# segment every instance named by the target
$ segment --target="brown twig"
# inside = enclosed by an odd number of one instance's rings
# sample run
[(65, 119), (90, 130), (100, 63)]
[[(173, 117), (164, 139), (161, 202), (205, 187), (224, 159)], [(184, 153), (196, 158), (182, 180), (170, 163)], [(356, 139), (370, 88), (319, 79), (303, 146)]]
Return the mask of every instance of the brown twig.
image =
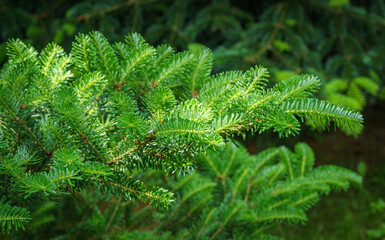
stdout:
[(127, 155), (137, 150), (141, 147), (148, 143), (148, 142), (152, 141), (156, 139), (156, 137), (154, 134), (154, 132), (153, 132), (148, 135), (146, 139), (142, 141), (138, 141), (136, 142), (134, 147), (117, 156), (113, 157), (109, 162), (108, 160), (108, 165), (117, 164), (119, 160), (126, 156)]
[(341, 21), (339, 25), (338, 26), (338, 39), (340, 43), (346, 63), (348, 81), (350, 81), (352, 79), (351, 72), (351, 60), (353, 59), (353, 55), (350, 55), (346, 46), (345, 40), (341, 29), (344, 24), (343, 19), (339, 20)]
[(48, 17), (50, 14), (51, 13), (55, 10), (66, 1), (64, 0), (60, 0), (56, 2), (52, 5), (46, 10), (38, 14), (34, 15), (32, 15), (32, 17), (38, 19), (38, 20), (44, 18)]
[(52, 154), (52, 152), (49, 152), (44, 148), (35, 135), (31, 130), (24, 122), (22, 119), (18, 118), (16, 118), (15, 121), (19, 123), (19, 124), (24, 127), (23, 128), (27, 130), (27, 132), (31, 135), (35, 142), (39, 147), (47, 156), (51, 156)]
[(374, 17), (368, 14), (364, 17), (356, 13), (343, 8), (339, 8), (333, 7), (323, 4), (318, 1), (310, 0), (306, 1), (306, 4), (311, 4), (316, 7), (320, 8), (334, 14), (348, 16), (355, 19), (366, 22), (371, 23), (377, 24), (383, 27), (385, 27), (385, 18), (377, 19)]
[(122, 197), (120, 196), (116, 203), (115, 207), (107, 224), (105, 228), (105, 232), (107, 233), (113, 221), (113, 220), (117, 214), (118, 211), (120, 207), (122, 201)]
[(272, 46), (270, 44), (270, 47), (268, 49), (277, 57), (287, 66), (294, 72), (298, 74), (301, 73), (302, 69), (299, 67), (297, 67), (292, 64), (278, 51)]
[(133, 0), (129, 0), (126, 2), (120, 3), (109, 7), (101, 10), (97, 10), (93, 12), (81, 15), (76, 18), (77, 21), (85, 21), (85, 22), (89, 21), (89, 19), (94, 17), (97, 16), (102, 16), (106, 14), (120, 9), (125, 7), (129, 7), (135, 3), (135, 1)]
[(275, 39), (279, 31), (285, 27), (284, 24), (283, 24), (286, 18), (287, 10), (288, 8), (286, 4), (283, 3), (279, 5), (278, 10), (278, 11), (282, 11), (282, 14), (278, 22), (275, 23), (273, 31), (265, 45), (256, 53), (250, 57), (247, 57), (245, 60), (252, 63), (256, 63), (259, 58), (267, 51), (271, 49), (271, 46)]
[(216, 239), (214, 238), (223, 230), (223, 226), (220, 226), (215, 233), (211, 236), (210, 240)]

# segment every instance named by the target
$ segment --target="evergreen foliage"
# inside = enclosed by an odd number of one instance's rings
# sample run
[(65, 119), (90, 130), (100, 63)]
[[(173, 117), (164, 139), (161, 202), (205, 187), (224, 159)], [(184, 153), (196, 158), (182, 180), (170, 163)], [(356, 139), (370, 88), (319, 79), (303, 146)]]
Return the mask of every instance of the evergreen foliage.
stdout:
[[(77, 201), (67, 201), (66, 206), (70, 212), (65, 214), (59, 213), (63, 207), (57, 209), (54, 215), (59, 217), (48, 225), (57, 231), (50, 231), (44, 228), (43, 216), (38, 217), (32, 221), (31, 225), (35, 226), (40, 223), (40, 228), (28, 231), (28, 237), (32, 239), (44, 232), (46, 237), (54, 237), (58, 239), (70, 239), (75, 237), (81, 239), (267, 239), (281, 239), (270, 234), (277, 223), (294, 224), (307, 222), (306, 211), (312, 207), (319, 201), (321, 196), (327, 194), (332, 190), (346, 190), (351, 182), (356, 185), (361, 184), (361, 176), (349, 170), (335, 166), (326, 166), (314, 167), (315, 156), (311, 148), (306, 143), (299, 143), (295, 146), (293, 151), (285, 146), (268, 148), (256, 155), (249, 155), (244, 147), (240, 147), (233, 144), (227, 143), (221, 153), (211, 151), (201, 157), (199, 161), (199, 171), (195, 171), (192, 175), (182, 178), (167, 177), (163, 176), (165, 188), (171, 189), (177, 194), (177, 200), (169, 211), (158, 212), (149, 207), (137, 206), (122, 203), (122, 198), (108, 201), (99, 192), (83, 191), (76, 195)], [(150, 176), (152, 180), (156, 179), (157, 175), (154, 171)], [(63, 229), (63, 224), (68, 226)], [(42, 209), (48, 208), (44, 205)]]
[(376, 228), (372, 229), (368, 229), (366, 232), (368, 237), (371, 239), (380, 239), (385, 237), (385, 218), (383, 212), (384, 214), (385, 208), (385, 202), (383, 199), (379, 199), (375, 202), (371, 202), (370, 204), (371, 210), (373, 214), (378, 216), (382, 216), (381, 219), (382, 220)]
[[(218, 151), (224, 148), (226, 140), (235, 135), (241, 135), (246, 132), (259, 133), (271, 129), (280, 136), (289, 136), (298, 133), (302, 119), (311, 119), (324, 129), (334, 121), (336, 126), (354, 134), (359, 132), (362, 127), (362, 117), (359, 113), (347, 110), (331, 103), (315, 99), (311, 95), (319, 88), (319, 79), (309, 75), (294, 76), (270, 88), (266, 87), (268, 72), (264, 67), (256, 66), (243, 73), (239, 71), (211, 75), (212, 59), (211, 52), (205, 48), (190, 52), (174, 53), (171, 47), (163, 45), (156, 48), (150, 45), (138, 34), (129, 34), (124, 41), (111, 44), (99, 31), (88, 34), (79, 34), (74, 41), (71, 53), (67, 54), (58, 44), (51, 43), (39, 53), (32, 47), (17, 39), (7, 42), (8, 61), (0, 71), (0, 157), (0, 188), (2, 211), (2, 226), (9, 232), (10, 226), (23, 227), (30, 217), (29, 212), (48, 199), (57, 198), (67, 194), (74, 194), (90, 186), (103, 192), (126, 201), (141, 200), (162, 208), (170, 206), (174, 200), (173, 192), (155, 185), (146, 185), (133, 175), (148, 169), (158, 169), (169, 174), (189, 174), (195, 169), (199, 156), (209, 150)], [(294, 170), (290, 170), (290, 178), (296, 177)]]
[(325, 86), (323, 90), (327, 99), (335, 103), (345, 106), (349, 107), (358, 111), (361, 111), (366, 104), (367, 100), (365, 94), (367, 92), (374, 96), (378, 95), (380, 81), (377, 75), (373, 74), (373, 79), (366, 77), (359, 76), (349, 81), (345, 79), (334, 79), (328, 82)]
[(321, 194), (327, 194), (333, 189), (342, 189), (346, 190), (350, 183), (361, 184), (361, 176), (349, 170), (334, 166), (323, 166), (314, 168), (315, 157), (311, 148), (303, 143), (298, 143), (292, 151), (285, 146), (269, 148), (256, 155), (249, 155), (243, 147), (239, 147), (233, 144), (227, 144), (225, 150), (220, 154), (212, 152), (203, 157), (201, 162), (203, 171), (192, 175), (188, 181), (171, 182), (173, 189), (176, 189), (180, 197), (170, 212), (162, 216), (157, 229), (168, 230), (180, 238), (195, 239), (274, 239), (269, 233), (268, 229), (275, 226), (275, 223), (303, 223), (307, 220), (305, 212), (319, 201)]
[[(269, 68), (275, 81), (279, 81), (297, 73), (313, 73), (326, 82), (323, 97), (337, 104), (360, 110), (369, 102), (385, 98), (384, 82), (382, 78), (385, 70), (384, 54), (385, 50), (383, 43), (385, 20), (385, 2), (380, 0), (367, 1), (351, 0), (271, 1), (247, 1), (216, 0), (208, 1), (186, 0), (173, 1), (169, 0), (155, 1), (150, 0), (78, 1), (58, 1), (23, 2), (3, 1), (0, 5), (0, 27), (2, 42), (15, 37), (27, 39), (40, 49), (51, 41), (62, 44), (68, 50), (71, 46), (73, 36), (78, 32), (88, 32), (95, 29), (100, 31), (113, 40), (120, 40), (126, 32), (140, 32), (152, 44), (166, 43), (178, 49), (194, 48), (196, 44), (202, 44), (214, 50), (216, 71), (241, 69), (246, 70), (257, 63)], [(5, 43), (0, 45), (0, 49), (5, 49)]]

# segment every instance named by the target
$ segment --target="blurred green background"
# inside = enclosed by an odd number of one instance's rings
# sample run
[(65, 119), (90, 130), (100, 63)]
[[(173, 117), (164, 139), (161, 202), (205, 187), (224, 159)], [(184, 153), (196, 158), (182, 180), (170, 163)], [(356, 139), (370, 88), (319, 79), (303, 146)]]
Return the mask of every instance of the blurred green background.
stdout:
[(317, 75), (324, 83), (320, 97), (362, 112), (365, 120), (365, 130), (357, 137), (347, 136), (341, 132), (318, 133), (309, 131), (295, 138), (281, 140), (274, 133), (261, 136), (248, 136), (244, 143), (252, 154), (263, 149), (280, 144), (294, 145), (297, 141), (305, 141), (314, 149), (318, 165), (331, 164), (343, 166), (357, 171), (365, 177), (363, 189), (352, 189), (347, 192), (335, 193), (324, 199), (309, 212), (309, 222), (304, 226), (277, 225), (274, 233), (287, 239), (385, 239), (385, 146), (384, 106), (385, 90), (384, 86), (385, 64), (385, 0), (366, 1), (360, 0), (310, 0), (264, 1), (240, 0), (236, 1), (216, 0), (209, 1), (193, 0), (118, 0), (106, 1), (100, 0), (14, 1), (0, 0), (0, 64), (5, 62), (5, 43), (11, 38), (19, 38), (40, 50), (48, 43), (54, 41), (69, 50), (77, 32), (101, 31), (111, 41), (121, 40), (130, 32), (139, 32), (152, 44), (167, 43), (179, 50), (185, 50), (204, 45), (212, 49), (215, 57), (214, 71), (241, 69), (245, 70), (255, 65), (264, 65), (270, 69), (273, 81), (278, 82), (293, 74), (304, 73)]

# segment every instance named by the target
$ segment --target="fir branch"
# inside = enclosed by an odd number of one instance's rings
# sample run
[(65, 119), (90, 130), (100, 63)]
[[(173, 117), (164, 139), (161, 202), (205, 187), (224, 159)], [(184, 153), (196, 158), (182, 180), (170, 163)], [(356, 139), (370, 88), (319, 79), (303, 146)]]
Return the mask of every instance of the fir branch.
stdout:
[(17, 116), (17, 115), (8, 104), (5, 98), (4, 100), (2, 96), (0, 96), (0, 100), (3, 106), (4, 107), (5, 107), (7, 111), (14, 119), (14, 121), (15, 121), (21, 125), (30, 135), (34, 140), (34, 141), (39, 147), (47, 156), (51, 156), (52, 153), (46, 150), (29, 127), (25, 124), (23, 120)]
[(6, 202), (6, 198), (3, 196), (0, 200), (0, 220), (2, 232), (6, 232), (9, 233), (13, 226), (17, 231), (19, 227), (20, 228), (25, 229), (24, 224), (28, 223), (31, 219), (30, 216), (30, 212), (26, 209), (21, 207), (15, 206), (11, 206), (9, 202)]
[[(197, 237), (216, 238), (227, 233), (230, 226), (241, 226), (251, 232), (243, 223), (254, 221), (258, 226), (278, 221), (304, 221), (303, 210), (313, 205), (318, 199), (315, 194), (327, 193), (332, 189), (346, 189), (351, 181), (360, 184), (361, 178), (353, 173), (336, 168), (322, 168), (313, 171), (314, 155), (307, 145), (297, 145), (294, 153), (284, 147), (267, 150), (250, 160), (245, 150), (238, 152), (235, 147), (227, 149), (224, 141), (236, 134), (244, 136), (245, 132), (259, 133), (271, 129), (281, 136), (295, 135), (300, 131), (300, 124), (295, 116), (309, 119), (326, 129), (334, 121), (336, 126), (355, 132), (362, 126), (362, 118), (360, 114), (312, 97), (319, 85), (318, 79), (311, 76), (295, 76), (279, 83), (271, 88), (267, 88), (268, 71), (262, 66), (254, 67), (244, 73), (239, 71), (227, 72), (211, 76), (212, 58), (209, 50), (202, 48), (192, 52), (176, 53), (167, 44), (154, 49), (139, 34), (129, 34), (125, 41), (111, 45), (101, 33), (94, 32), (89, 34), (81, 34), (76, 37), (71, 53), (67, 55), (59, 45), (51, 44), (45, 48), (38, 58), (35, 50), (18, 40), (11, 41), (7, 44), (9, 60), (3, 67), (0, 76), (0, 112), (2, 119), (1, 133), (5, 136), (6, 144), (0, 150), (9, 156), (0, 158), (0, 172), (5, 185), (0, 191), (14, 197), (5, 199), (14, 201), (19, 208), (28, 209), (48, 198), (59, 197), (64, 193), (78, 191), (90, 186), (121, 199), (112, 211), (103, 228), (112, 231), (114, 219), (120, 217), (121, 208), (131, 201), (140, 200), (159, 207), (170, 207), (174, 200), (173, 193), (154, 185), (145, 185), (138, 176), (148, 169), (157, 169), (170, 174), (192, 174), (202, 155), (208, 175), (198, 181), (194, 176), (200, 176), (198, 172), (175, 189), (180, 189), (185, 184), (189, 186), (165, 223), (182, 216), (175, 224), (183, 223), (192, 214), (200, 214), (202, 206), (220, 203), (222, 207), (215, 206), (215, 210), (206, 213), (196, 227)], [(355, 83), (357, 88), (363, 86), (373, 92), (378, 90), (361, 78)], [(194, 203), (198, 200), (197, 205), (190, 211), (181, 211), (186, 204)], [(216, 156), (223, 148), (227, 161)], [(243, 214), (252, 208), (256, 209), (247, 217)], [(41, 159), (36, 157), (42, 152), (46, 155)], [(99, 210), (96, 217), (103, 217)], [(160, 224), (159, 229), (167, 226)]]
[(108, 231), (120, 207), (122, 201), (122, 197), (119, 197), (116, 203), (115, 202), (115, 207), (113, 213), (111, 215), (110, 219), (108, 221), (104, 230), (105, 232), (109, 232)]
[(332, 120), (335, 121), (336, 125), (347, 131), (355, 134), (359, 133), (362, 128), (362, 124), (363, 118), (359, 113), (348, 110), (343, 109), (343, 108), (327, 102), (315, 99), (297, 99), (299, 100), (289, 101), (282, 104), (282, 109), (285, 109), (286, 112), (295, 114), (312, 119), (314, 123), (318, 125), (324, 129), (327, 128)]

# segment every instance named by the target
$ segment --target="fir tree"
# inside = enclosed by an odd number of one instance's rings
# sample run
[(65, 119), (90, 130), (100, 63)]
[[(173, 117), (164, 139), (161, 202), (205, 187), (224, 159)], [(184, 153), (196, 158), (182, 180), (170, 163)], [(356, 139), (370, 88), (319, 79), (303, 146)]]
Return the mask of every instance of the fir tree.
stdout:
[(97, 191), (88, 190), (76, 193), (76, 198), (69, 198), (56, 204), (51, 201), (44, 204), (37, 210), (32, 221), (28, 226), (26, 234), (15, 235), (15, 237), (33, 239), (45, 238), (54, 239), (244, 239), (279, 239), (279, 232), (274, 231), (277, 224), (304, 224), (307, 220), (306, 212), (318, 202), (322, 195), (327, 195), (333, 190), (346, 190), (350, 184), (360, 185), (362, 181), (361, 176), (349, 170), (335, 166), (326, 166), (314, 167), (315, 156), (311, 148), (304, 143), (297, 143), (293, 151), (285, 146), (271, 147), (255, 155), (249, 155), (244, 147), (228, 142), (220, 153), (211, 151), (197, 159), (199, 170), (185, 177), (165, 176), (154, 170), (146, 173), (141, 179), (153, 182), (161, 182), (164, 187), (173, 191), (176, 195), (176, 201), (170, 209), (155, 211), (152, 207), (141, 204), (127, 204), (120, 198), (107, 198)]
[[(1, 207), (0, 216), (2, 231), (8, 232), (13, 228), (22, 228), (31, 218), (30, 213), (40, 204), (50, 199), (77, 192), (89, 186), (126, 201), (140, 199), (159, 207), (169, 207), (175, 200), (172, 192), (158, 186), (146, 184), (132, 176), (147, 169), (158, 169), (169, 174), (190, 174), (196, 167), (198, 157), (209, 151), (222, 151), (226, 141), (235, 135), (241, 135), (246, 132), (259, 133), (271, 129), (282, 137), (298, 134), (303, 119), (310, 119), (321, 128), (328, 128), (331, 124), (353, 134), (358, 133), (362, 127), (362, 116), (358, 113), (312, 97), (321, 83), (316, 77), (309, 75), (294, 76), (270, 88), (266, 87), (268, 72), (264, 67), (256, 66), (243, 73), (239, 71), (226, 72), (211, 76), (213, 58), (209, 49), (199, 48), (192, 52), (175, 53), (171, 47), (164, 45), (155, 48), (148, 44), (139, 34), (129, 34), (124, 41), (111, 44), (99, 31), (88, 34), (78, 34), (69, 55), (59, 45), (52, 43), (39, 53), (32, 47), (19, 40), (10, 40), (7, 44), (8, 61), (0, 71), (0, 180)], [(293, 169), (289, 174), (292, 180), (297, 173)]]
[[(177, 201), (171, 210), (160, 215), (153, 214), (153, 219), (158, 222), (158, 226), (153, 231), (144, 233), (147, 235), (151, 233), (154, 238), (158, 234), (166, 235), (171, 233), (172, 239), (281, 239), (270, 234), (270, 230), (275, 227), (276, 223), (303, 223), (307, 221), (306, 212), (319, 201), (321, 195), (330, 193), (331, 190), (346, 190), (351, 182), (356, 185), (361, 184), (361, 176), (349, 170), (335, 166), (326, 166), (314, 167), (315, 157), (311, 148), (306, 143), (297, 143), (292, 151), (285, 146), (273, 147), (265, 150), (256, 155), (249, 155), (244, 147), (240, 147), (234, 144), (227, 144), (222, 152), (208, 152), (200, 161), (202, 171), (192, 174), (187, 180), (175, 181), (170, 180), (168, 184), (175, 190), (178, 195)], [(122, 231), (117, 236), (134, 236), (139, 239), (144, 235), (141, 231), (126, 233)], [(140, 219), (140, 213), (136, 216)]]
[(336, 0), (282, 1), (246, 1), (214, 0), (208, 1), (186, 0), (164, 0), (160, 1), (138, 0), (116, 0), (107, 2), (102, 0), (86, 1), (52, 1), (26, 2), (4, 1), (0, 2), (0, 43), (0, 62), (4, 62), (5, 52), (5, 41), (12, 37), (20, 37), (33, 44), (39, 50), (51, 41), (59, 43), (66, 49), (70, 49), (73, 38), (77, 32), (86, 32), (97, 29), (113, 40), (121, 40), (125, 32), (141, 32), (151, 44), (167, 43), (178, 49), (186, 49), (197, 43), (203, 44), (214, 50), (216, 70), (245, 70), (259, 63), (270, 69), (274, 81), (280, 81), (296, 73), (311, 73), (316, 75), (323, 81), (327, 82), (321, 92), (323, 97), (333, 102), (359, 111), (369, 102), (385, 98), (384, 81), (380, 78), (384, 74), (385, 64), (383, 56), (385, 49), (383, 44), (385, 20), (385, 1)]

